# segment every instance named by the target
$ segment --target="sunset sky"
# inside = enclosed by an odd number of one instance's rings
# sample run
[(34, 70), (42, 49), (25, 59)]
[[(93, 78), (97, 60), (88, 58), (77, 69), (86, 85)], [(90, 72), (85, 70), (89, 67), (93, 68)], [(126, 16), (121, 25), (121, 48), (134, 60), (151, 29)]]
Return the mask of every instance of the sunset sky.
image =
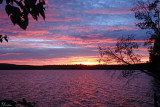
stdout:
[[(26, 31), (21, 29), (18, 25), (14, 26), (7, 15), (5, 11), (5, 2), (0, 5), (0, 34), (7, 34), (9, 37), (9, 42), (3, 42), (0, 46), (0, 63), (24, 64), (31, 65), (48, 65), (71, 64), (98, 64), (97, 60), (99, 56), (98, 45), (105, 44), (108, 46), (114, 46), (118, 37), (134, 34), (136, 38), (139, 43), (143, 43), (144, 39), (147, 39), (146, 31), (142, 30), (135, 26), (135, 23), (139, 21), (134, 18), (134, 14), (131, 10), (134, 6), (136, 4), (136, 0), (46, 0), (46, 20), (44, 21), (41, 16), (38, 21), (33, 20), (30, 15), (29, 21), (29, 25)], [(148, 60), (148, 54), (147, 47), (141, 47), (139, 53), (139, 54), (143, 56), (143, 61)]]

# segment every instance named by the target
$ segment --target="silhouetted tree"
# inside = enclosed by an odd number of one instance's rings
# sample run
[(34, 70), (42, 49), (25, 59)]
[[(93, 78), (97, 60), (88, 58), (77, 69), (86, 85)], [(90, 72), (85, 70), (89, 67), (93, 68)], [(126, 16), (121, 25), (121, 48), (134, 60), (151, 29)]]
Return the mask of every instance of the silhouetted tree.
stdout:
[(141, 21), (142, 22), (140, 22), (136, 24), (139, 28), (144, 29), (151, 29), (153, 30), (153, 34), (152, 32), (149, 32), (151, 35), (147, 43), (146, 44), (151, 46), (149, 46), (150, 62), (154, 65), (159, 65), (160, 63), (160, 25), (159, 27), (160, 21), (160, 1), (158, 0), (150, 0), (150, 1), (148, 0), (147, 2), (139, 1), (137, 4), (137, 5), (131, 10), (135, 12), (135, 18)]
[[(160, 75), (159, 70), (160, 72), (159, 64), (160, 66), (160, 0), (148, 0), (147, 2), (139, 1), (137, 5), (132, 9), (135, 13), (135, 18), (142, 21), (136, 24), (139, 28), (144, 29), (152, 29), (153, 31), (152, 33), (150, 30), (149, 34), (151, 35), (147, 43), (146, 44), (151, 46), (149, 46), (150, 62), (152, 66), (152, 69), (150, 71), (155, 73), (159, 75)], [(160, 103), (158, 100), (160, 97), (160, 96), (157, 96), (154, 92), (154, 96), (155, 106), (156, 107), (160, 106), (157, 104)], [(160, 80), (160, 78), (157, 78), (157, 80)]]
[(141, 56), (137, 54), (135, 54), (134, 50), (138, 49), (139, 46), (138, 43), (134, 42), (134, 40), (135, 40), (133, 35), (129, 35), (125, 38), (126, 37), (121, 37), (117, 42), (115, 46), (113, 47), (99, 46), (99, 48), (100, 56), (101, 56), (99, 60), (100, 62), (102, 61), (106, 63), (110, 63), (117, 62), (117, 63), (130, 65), (140, 63)]
[[(99, 46), (99, 49), (100, 57), (98, 61), (101, 62), (109, 63), (113, 63), (117, 62), (119, 64), (124, 64), (129, 66), (134, 65), (140, 63), (141, 63), (141, 57), (143, 56), (141, 56), (137, 53), (134, 52), (137, 51), (139, 47), (139, 44), (135, 42), (135, 40), (134, 35), (129, 35), (126, 37), (122, 37), (118, 40), (117, 41), (116, 45), (111, 47), (109, 46)], [(145, 70), (141, 68), (139, 68), (139, 70), (157, 79), (159, 79), (159, 76), (155, 75), (154, 73), (150, 72), (147, 70)], [(130, 75), (129, 73), (133, 73), (133, 71), (126, 71), (128, 70), (124, 71), (122, 75), (125, 77), (126, 75), (126, 77)]]

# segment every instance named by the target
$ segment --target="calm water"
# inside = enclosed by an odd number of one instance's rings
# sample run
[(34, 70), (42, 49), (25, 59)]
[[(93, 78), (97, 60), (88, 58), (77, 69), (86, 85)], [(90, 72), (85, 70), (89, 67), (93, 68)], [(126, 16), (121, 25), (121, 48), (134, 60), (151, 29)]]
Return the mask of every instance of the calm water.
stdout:
[(79, 107), (77, 106), (100, 107), (115, 107), (119, 106), (126, 107), (153, 107), (153, 96), (152, 90), (153, 86), (151, 82), (152, 78), (143, 73), (138, 72), (134, 75), (129, 78), (125, 78), (121, 76), (122, 72), (120, 71), (116, 71), (94, 70), (39, 70), (23, 70), (17, 71), (19, 70), (2, 71), (1, 69), (0, 74), (0, 100), (5, 99), (11, 99), (15, 101), (25, 98), (27, 101), (36, 102), (37, 107), (65, 107), (72, 106)]

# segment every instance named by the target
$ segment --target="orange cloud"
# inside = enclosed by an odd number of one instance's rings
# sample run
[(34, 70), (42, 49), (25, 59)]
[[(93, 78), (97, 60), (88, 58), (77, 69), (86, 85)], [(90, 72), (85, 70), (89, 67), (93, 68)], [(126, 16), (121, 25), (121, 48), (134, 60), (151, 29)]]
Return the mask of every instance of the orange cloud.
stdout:
[(11, 55), (20, 55), (25, 53), (6, 53), (4, 54), (0, 54), (0, 56), (4, 56)]

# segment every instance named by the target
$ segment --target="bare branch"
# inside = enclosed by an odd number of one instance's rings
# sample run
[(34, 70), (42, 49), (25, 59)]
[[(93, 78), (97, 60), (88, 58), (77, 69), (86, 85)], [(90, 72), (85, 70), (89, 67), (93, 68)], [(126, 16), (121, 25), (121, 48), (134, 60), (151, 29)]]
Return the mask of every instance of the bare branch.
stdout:
[[(109, 60), (113, 62), (114, 61), (118, 62), (116, 63), (121, 63), (125, 64), (130, 65), (138, 63), (140, 63), (140, 59), (139, 61), (140, 57), (134, 53), (134, 49), (137, 49), (138, 48), (138, 44), (133, 41), (135, 40), (133, 35), (128, 35), (128, 37), (127, 38), (123, 37), (122, 37), (117, 41), (116, 46), (112, 49), (108, 47), (100, 47), (99, 45), (99, 50), (101, 58), (102, 59), (106, 58), (110, 58), (113, 60)], [(137, 58), (138, 56), (139, 58)]]

